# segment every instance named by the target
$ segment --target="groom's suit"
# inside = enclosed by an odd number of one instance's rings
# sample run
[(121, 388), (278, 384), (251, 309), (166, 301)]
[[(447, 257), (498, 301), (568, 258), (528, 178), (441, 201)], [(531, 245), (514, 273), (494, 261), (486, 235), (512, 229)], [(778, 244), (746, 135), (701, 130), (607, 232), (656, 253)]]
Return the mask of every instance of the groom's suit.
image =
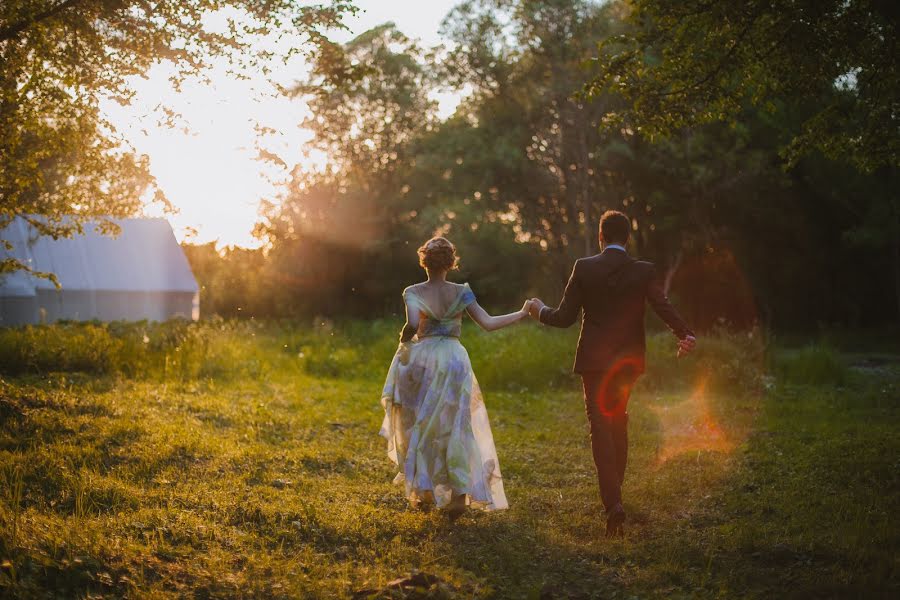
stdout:
[(631, 259), (621, 246), (610, 245), (601, 254), (577, 260), (558, 308), (543, 307), (539, 320), (546, 325), (563, 328), (572, 326), (583, 308), (584, 314), (576, 355), (574, 371), (582, 376), (587, 414), (590, 423), (592, 452), (597, 471), (602, 500), (608, 511), (621, 504), (621, 490), (627, 458), (627, 404), (632, 386), (645, 367), (645, 337), (644, 324), (645, 306), (647, 302), (680, 340), (693, 334), (668, 300), (657, 278), (653, 263)]

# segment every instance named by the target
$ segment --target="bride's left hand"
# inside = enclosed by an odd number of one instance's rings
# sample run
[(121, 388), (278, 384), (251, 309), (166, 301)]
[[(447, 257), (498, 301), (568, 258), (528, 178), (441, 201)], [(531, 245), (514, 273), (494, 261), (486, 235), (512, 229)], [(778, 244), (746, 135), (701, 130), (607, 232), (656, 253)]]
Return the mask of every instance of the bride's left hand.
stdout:
[(523, 316), (528, 316), (530, 313), (533, 303), (534, 302), (530, 299), (526, 299), (525, 304), (524, 302), (522, 309), (519, 311), (521, 312)]

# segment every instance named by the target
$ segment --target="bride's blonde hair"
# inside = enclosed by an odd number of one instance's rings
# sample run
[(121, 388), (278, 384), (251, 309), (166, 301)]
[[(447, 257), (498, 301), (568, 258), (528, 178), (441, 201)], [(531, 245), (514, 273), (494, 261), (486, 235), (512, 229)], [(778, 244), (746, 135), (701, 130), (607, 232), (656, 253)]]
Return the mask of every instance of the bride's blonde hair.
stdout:
[(418, 248), (419, 262), (420, 266), (432, 271), (447, 271), (457, 269), (458, 267), (459, 258), (456, 253), (456, 248), (450, 241), (443, 237), (434, 237)]

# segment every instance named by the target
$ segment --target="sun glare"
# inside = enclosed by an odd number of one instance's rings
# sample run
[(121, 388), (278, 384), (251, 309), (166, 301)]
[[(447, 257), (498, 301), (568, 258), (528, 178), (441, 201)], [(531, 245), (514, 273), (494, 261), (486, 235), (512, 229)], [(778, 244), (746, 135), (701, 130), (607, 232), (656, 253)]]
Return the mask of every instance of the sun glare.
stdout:
[(710, 409), (707, 391), (709, 376), (705, 375), (697, 383), (689, 398), (676, 405), (658, 405), (650, 407), (659, 419), (662, 435), (662, 439), (657, 458), (657, 465), (663, 464), (671, 459), (686, 453), (707, 451), (716, 452), (729, 452), (735, 444), (729, 439)]
[[(310, 111), (302, 100), (280, 96), (273, 82), (287, 86), (303, 78), (308, 69), (301, 54), (284, 64), (276, 62), (268, 76), (260, 72), (241, 72), (241, 79), (230, 75), (227, 59), (212, 60), (208, 83), (187, 80), (177, 92), (168, 81), (173, 73), (168, 65), (157, 65), (146, 77), (133, 80), (136, 96), (131, 105), (124, 107), (110, 101), (101, 106), (108, 119), (137, 153), (149, 156), (151, 172), (178, 213), (168, 216), (178, 239), (201, 243), (216, 241), (219, 246), (258, 247), (262, 242), (252, 237), (252, 230), (259, 217), (260, 201), (277, 201), (295, 166), (316, 170), (324, 166), (328, 158), (305, 147), (312, 134), (299, 126)], [(430, 46), (439, 43), (438, 29), (441, 18), (454, 5), (451, 0), (430, 3), (426, 11), (412, 2), (381, 3), (361, 1), (356, 4), (363, 10), (348, 21), (349, 31), (335, 32), (335, 40), (342, 42), (384, 21), (395, 21), (400, 30)], [(445, 116), (453, 112), (461, 95), (445, 90), (434, 97), (440, 104), (439, 112)], [(166, 116), (162, 106), (176, 114), (173, 124), (160, 124)], [(213, 29), (225, 21), (223, 14), (208, 18)], [(163, 214), (160, 206), (148, 205), (146, 211), (155, 217)], [(264, 160), (263, 156), (276, 156), (283, 162)], [(281, 40), (283, 46), (297, 41)]]
[[(221, 245), (257, 246), (260, 242), (251, 236), (261, 199), (273, 199), (290, 175), (290, 166), (307, 161), (302, 148), (311, 135), (297, 126), (308, 113), (305, 105), (276, 95), (267, 81), (235, 80), (227, 75), (225, 64), (215, 65), (211, 74), (212, 85), (189, 81), (179, 93), (169, 86), (167, 67), (159, 66), (145, 79), (135, 83), (138, 93), (138, 106), (106, 108), (110, 117), (137, 152), (150, 156), (152, 171), (160, 187), (179, 212), (169, 218), (180, 240), (192, 229), (196, 230), (196, 242), (218, 240)], [(173, 127), (160, 124), (160, 104), (178, 113)], [(264, 155), (275, 155), (285, 162), (281, 165), (260, 158)], [(148, 207), (150, 213), (159, 208)]]

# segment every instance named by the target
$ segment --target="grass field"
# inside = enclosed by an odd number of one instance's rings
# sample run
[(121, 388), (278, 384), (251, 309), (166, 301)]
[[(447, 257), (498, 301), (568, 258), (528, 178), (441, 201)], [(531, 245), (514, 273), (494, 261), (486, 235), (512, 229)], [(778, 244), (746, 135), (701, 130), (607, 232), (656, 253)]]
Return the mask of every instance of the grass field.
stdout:
[(654, 336), (650, 344), (651, 367), (631, 399), (631, 455), (624, 493), (629, 520), (624, 540), (606, 541), (578, 384), (568, 373), (575, 332), (547, 331), (530, 324), (486, 336), (469, 327), (463, 335), (484, 391), (511, 506), (507, 512), (469, 514), (451, 527), (440, 514), (408, 509), (378, 433), (382, 379), (394, 348), (397, 323), (353, 323), (339, 328), (321, 320), (314, 327), (265, 324), (63, 325), (0, 332), (0, 597), (27, 598), (341, 598), (420, 571), (440, 578), (427, 589), (386, 591), (383, 597), (438, 598), (874, 598), (900, 595), (900, 365), (892, 355), (846, 357), (822, 345), (774, 353), (756, 333), (705, 336), (696, 355), (677, 362), (670, 337)]

